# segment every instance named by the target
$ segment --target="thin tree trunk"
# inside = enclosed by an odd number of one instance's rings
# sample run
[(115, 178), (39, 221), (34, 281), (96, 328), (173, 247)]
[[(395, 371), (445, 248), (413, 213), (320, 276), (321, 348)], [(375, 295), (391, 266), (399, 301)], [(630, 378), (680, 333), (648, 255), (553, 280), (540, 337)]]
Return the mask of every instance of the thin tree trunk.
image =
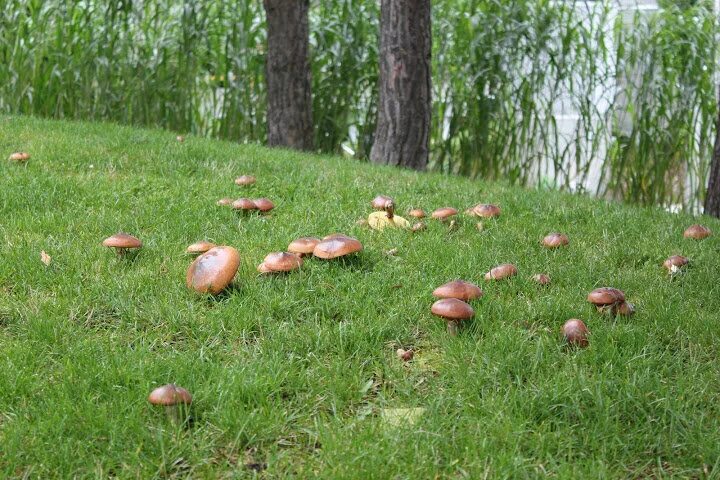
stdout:
[(308, 53), (309, 47), (309, 22), (308, 18), (309, 0), (264, 0), (268, 31), (268, 41), (266, 61), (268, 145), (273, 146), (280, 146), (303, 150), (313, 149), (312, 103), (311, 90), (311, 72)]
[(412, 168), (419, 170), (425, 169), (428, 161), (431, 112), (431, 0), (382, 0), (381, 8), (379, 61), (380, 65), (378, 116), (374, 142), (370, 156), (372, 162)]
[(710, 174), (705, 201), (705, 214), (711, 215), (720, 218), (720, 92), (719, 90), (718, 109), (718, 117), (716, 125), (716, 135), (713, 154)]

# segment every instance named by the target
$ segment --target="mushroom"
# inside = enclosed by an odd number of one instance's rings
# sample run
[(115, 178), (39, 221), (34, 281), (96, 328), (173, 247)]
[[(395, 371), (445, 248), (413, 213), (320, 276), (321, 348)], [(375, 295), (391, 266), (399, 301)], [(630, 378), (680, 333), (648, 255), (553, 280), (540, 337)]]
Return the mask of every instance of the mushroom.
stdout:
[(8, 158), (11, 161), (13, 161), (21, 163), (28, 161), (30, 158), (30, 154), (29, 154), (25, 152), (16, 152), (11, 154)]
[(320, 239), (313, 237), (301, 237), (291, 242), (288, 246), (288, 252), (293, 253), (301, 257), (313, 255), (312, 254), (315, 247), (320, 241)]
[(432, 213), (431, 217), (435, 219), (440, 219), (438, 220), (444, 221), (457, 214), (459, 212), (455, 208), (449, 207), (443, 207), (437, 209)]
[(502, 264), (493, 268), (485, 274), (485, 280), (500, 280), (508, 278), (517, 274), (517, 268), (512, 264)]
[(678, 272), (681, 268), (689, 264), (689, 259), (683, 256), (677, 255), (672, 255), (664, 261), (663, 265), (671, 274)]
[(564, 323), (562, 329), (562, 333), (565, 340), (570, 346), (584, 347), (588, 347), (588, 337), (589, 331), (584, 322), (578, 319), (571, 319)]
[(398, 358), (403, 361), (407, 362), (412, 360), (414, 356), (414, 351), (411, 349), (407, 350), (400, 348), (398, 348), (396, 352)]
[(194, 254), (201, 254), (206, 252), (212, 248), (213, 248), (217, 245), (208, 241), (203, 240), (194, 243), (188, 246), (185, 253)]
[(254, 184), (256, 182), (256, 178), (254, 176), (250, 175), (241, 175), (234, 180), (235, 184), (239, 186), (246, 186)]
[(542, 243), (545, 247), (553, 249), (554, 248), (558, 248), (562, 246), (568, 245), (569, 241), (568, 237), (561, 233), (552, 233), (544, 237)]
[(185, 388), (179, 387), (174, 384), (167, 384), (153, 390), (148, 397), (148, 401), (153, 405), (157, 405), (165, 407), (166, 415), (175, 423), (183, 424), (188, 415), (190, 406), (192, 402), (192, 395)]
[(418, 219), (421, 219), (426, 217), (426, 213), (421, 209), (415, 208), (408, 211), (408, 216)]
[(711, 236), (712, 233), (710, 229), (702, 225), (694, 224), (687, 228), (684, 233), (684, 237), (699, 240), (701, 240)]
[(177, 142), (182, 143), (183, 143), (185, 139), (184, 136), (180, 135), (176, 136), (176, 138)]
[(261, 198), (257, 199), (252, 200), (260, 212), (265, 213), (270, 211), (276, 207), (273, 202), (266, 198)]
[(457, 335), (460, 322), (468, 319), (474, 316), (474, 311), (471, 306), (461, 300), (454, 298), (446, 298), (437, 301), (432, 305), (431, 310), (433, 314), (446, 320), (448, 333), (453, 336)]
[(218, 200), (216, 203), (219, 206), (230, 206), (233, 204), (233, 200), (230, 198), (226, 197)]
[(532, 280), (543, 286), (549, 285), (551, 282), (551, 280), (549, 276), (545, 274), (537, 274), (532, 277)]
[(303, 263), (303, 259), (293, 253), (283, 252), (272, 252), (265, 257), (262, 263), (257, 269), (263, 273), (275, 273), (288, 272), (299, 268)]
[(332, 259), (352, 254), (364, 250), (361, 242), (354, 238), (336, 234), (329, 238), (327, 237), (317, 244), (313, 251), (313, 255), (322, 259)]
[(427, 227), (425, 223), (423, 222), (417, 222), (411, 227), (412, 232), (417, 232), (425, 230)]
[(634, 306), (625, 300), (625, 294), (621, 290), (609, 287), (602, 287), (592, 291), (588, 294), (587, 301), (596, 306), (597, 310), (604, 313), (607, 312), (614, 316), (618, 314), (628, 316), (634, 314)]
[(368, 217), (368, 224), (372, 229), (381, 230), (387, 227), (394, 228), (410, 228), (410, 223), (402, 217), (394, 215), (394, 204), (392, 200), (389, 200), (385, 203), (384, 212), (379, 211), (371, 213)]
[(240, 257), (237, 250), (228, 246), (217, 246), (204, 253), (195, 259), (189, 267), (186, 276), (186, 281), (187, 287), (199, 293), (208, 293), (212, 295), (216, 295), (223, 291), (232, 281), (238, 269), (240, 262)]
[(376, 210), (384, 210), (388, 202), (393, 202), (393, 198), (383, 195), (377, 195), (371, 202), (372, 208)]
[(501, 210), (499, 206), (492, 204), (477, 204), (471, 208), (466, 211), (466, 213), (476, 216), (486, 218), (494, 218), (500, 216)]
[(240, 210), (246, 212), (259, 209), (254, 201), (247, 198), (240, 198), (232, 202), (232, 208), (236, 210)]
[(479, 287), (472, 283), (462, 280), (454, 280), (438, 287), (433, 291), (432, 295), (439, 298), (455, 298), (460, 300), (467, 301), (482, 297), (483, 293)]
[(103, 246), (115, 248), (118, 256), (123, 256), (130, 250), (142, 248), (143, 243), (139, 239), (131, 235), (120, 232), (105, 239), (102, 243)]

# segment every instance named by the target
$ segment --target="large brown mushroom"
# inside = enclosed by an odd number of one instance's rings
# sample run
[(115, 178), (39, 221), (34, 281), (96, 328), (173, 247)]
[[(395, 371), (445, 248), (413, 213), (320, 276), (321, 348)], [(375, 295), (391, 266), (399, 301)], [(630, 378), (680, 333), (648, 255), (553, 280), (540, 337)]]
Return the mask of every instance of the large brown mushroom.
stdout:
[(315, 246), (313, 253), (316, 257), (323, 259), (333, 259), (359, 252), (363, 250), (361, 242), (354, 238), (337, 234), (323, 240)]
[(678, 255), (672, 255), (664, 261), (663, 265), (670, 273), (674, 273), (678, 272), (681, 268), (689, 264), (689, 259), (686, 257)]
[(621, 290), (609, 287), (602, 287), (592, 291), (588, 294), (587, 301), (596, 306), (597, 310), (603, 313), (609, 313), (612, 315), (618, 315), (631, 316), (634, 312), (634, 306), (626, 301), (625, 294)]
[(446, 320), (448, 333), (453, 336), (457, 335), (460, 322), (474, 317), (474, 311), (470, 305), (463, 301), (455, 298), (446, 298), (437, 301), (432, 305), (431, 310), (433, 314)]
[(312, 254), (315, 247), (320, 241), (320, 239), (313, 237), (301, 237), (291, 242), (288, 246), (288, 252), (296, 254), (300, 256), (300, 257), (313, 255)]
[(562, 326), (562, 333), (565, 340), (569, 345), (579, 347), (587, 347), (589, 343), (588, 340), (589, 330), (583, 321), (578, 319), (570, 319)]
[(187, 417), (189, 412), (189, 408), (192, 402), (192, 395), (185, 389), (174, 384), (167, 384), (153, 390), (148, 397), (148, 401), (153, 405), (161, 406), (165, 407), (166, 413), (171, 420), (176, 423), (183, 423)]
[(267, 213), (276, 207), (273, 202), (266, 198), (259, 198), (253, 200), (254, 203), (259, 211), (263, 213)]
[(187, 287), (200, 293), (208, 293), (212, 295), (216, 295), (223, 291), (232, 281), (238, 269), (240, 262), (240, 257), (237, 250), (228, 246), (219, 246), (211, 249), (194, 260), (188, 269), (186, 277), (186, 281)]
[(234, 180), (235, 184), (239, 186), (246, 186), (254, 184), (256, 182), (256, 178), (254, 176), (250, 175), (241, 175)]
[(288, 272), (300, 268), (304, 262), (299, 256), (292, 253), (284, 252), (272, 252), (265, 257), (262, 263), (258, 268), (258, 271), (265, 273), (277, 273)]
[(699, 240), (701, 240), (711, 236), (712, 233), (710, 229), (702, 225), (698, 224), (694, 224), (687, 228), (684, 233), (684, 237)]
[(101, 244), (104, 246), (115, 249), (118, 256), (124, 256), (129, 250), (133, 250), (141, 248), (143, 244), (141, 240), (131, 235), (120, 232), (105, 239)]
[(480, 298), (483, 294), (482, 290), (475, 284), (462, 280), (454, 280), (438, 287), (432, 292), (433, 296), (440, 298), (454, 298), (465, 301), (474, 300), (472, 299)]
[(213, 243), (205, 240), (203, 240), (194, 243), (188, 246), (185, 253), (194, 254), (201, 254), (206, 252), (217, 245)]
[(495, 218), (501, 215), (501, 210), (499, 206), (492, 204), (478, 204), (467, 210), (467, 213), (478, 217), (489, 218)]
[(258, 208), (254, 201), (250, 199), (246, 198), (240, 198), (232, 202), (232, 208), (244, 212), (248, 212), (253, 210), (257, 210)]
[(450, 207), (443, 207), (435, 210), (431, 215), (432, 219), (437, 219), (443, 221), (445, 221), (456, 215), (457, 215), (458, 211), (454, 208)]
[(552, 249), (561, 247), (569, 244), (569, 240), (567, 236), (561, 233), (552, 233), (544, 237), (542, 244), (546, 247)]
[(518, 270), (513, 264), (502, 264), (493, 268), (485, 274), (485, 280), (500, 280), (508, 278), (517, 274)]
[(18, 163), (23, 163), (29, 160), (31, 155), (25, 152), (16, 152), (11, 154), (8, 158), (11, 161), (20, 162)]

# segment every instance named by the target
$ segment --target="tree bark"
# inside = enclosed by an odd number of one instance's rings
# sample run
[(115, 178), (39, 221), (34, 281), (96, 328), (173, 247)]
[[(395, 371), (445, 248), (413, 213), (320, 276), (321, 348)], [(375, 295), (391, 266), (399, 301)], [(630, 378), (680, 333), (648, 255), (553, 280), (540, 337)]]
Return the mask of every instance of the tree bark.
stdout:
[(268, 39), (266, 63), (268, 145), (279, 146), (303, 150), (313, 149), (312, 103), (311, 86), (311, 72), (309, 60), (309, 22), (308, 18), (309, 0), (263, 0), (267, 19)]
[(720, 218), (720, 89), (719, 87), (718, 108), (718, 116), (716, 126), (716, 135), (709, 179), (705, 201), (705, 214), (711, 215)]
[(370, 156), (371, 162), (405, 167), (421, 170), (425, 169), (428, 161), (431, 112), (431, 0), (382, 0), (380, 26), (380, 50), (379, 55), (380, 69), (378, 115), (375, 137)]

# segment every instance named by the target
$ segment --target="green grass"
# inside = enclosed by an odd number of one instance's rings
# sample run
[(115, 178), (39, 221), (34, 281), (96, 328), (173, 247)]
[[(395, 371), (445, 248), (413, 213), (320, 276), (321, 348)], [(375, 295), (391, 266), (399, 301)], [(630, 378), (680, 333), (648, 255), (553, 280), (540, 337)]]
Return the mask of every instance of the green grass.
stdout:
[[(435, 174), (420, 174), (350, 161), (193, 138), (177, 144), (174, 133), (97, 124), (44, 121), (23, 117), (0, 118), (0, 477), (59, 478), (243, 477), (406, 478), (523, 478), (550, 475), (560, 478), (715, 477), (720, 473), (720, 403), (718, 321), (720, 298), (720, 221), (701, 218), (717, 235), (701, 242), (683, 240), (682, 230), (699, 219), (545, 191), (533, 191)], [(400, 211), (414, 205), (429, 210), (448, 205), (463, 209), (480, 201), (500, 203), (504, 214), (479, 233), (467, 217), (454, 233), (432, 220), (427, 231), (415, 235), (402, 231), (372, 232), (355, 225), (378, 192), (394, 196)], [(328, 234), (339, 231), (359, 237), (366, 250), (351, 262), (308, 260), (301, 271), (285, 276), (259, 277), (254, 268), (269, 251), (282, 250), (296, 236)], [(201, 298), (185, 289), (184, 276), (191, 259), (182, 253), (187, 244), (203, 238), (236, 247), (243, 258), (234, 289), (217, 299)], [(477, 282), (485, 291), (472, 322), (454, 339), (430, 312), (432, 288), (457, 277)], [(179, 430), (145, 400), (152, 387), (174, 381), (194, 393), (192, 428)], [(607, 285), (622, 288), (639, 310), (633, 318), (612, 320), (597, 313), (585, 301), (588, 290)], [(278, 206), (270, 217), (242, 217), (214, 203), (223, 196), (269, 196)], [(139, 236), (146, 244), (134, 261), (122, 260), (100, 245), (103, 238), (120, 230)], [(559, 327), (572, 316), (583, 319), (592, 331), (591, 346), (579, 352), (562, 348)], [(416, 424), (393, 428), (382, 422), (383, 409), (425, 407), (425, 413)], [(694, 261), (686, 276), (670, 281), (659, 264), (674, 252)], [(508, 281), (491, 283), (481, 280), (487, 269), (503, 261), (518, 264), (520, 275)], [(555, 229), (569, 234), (571, 246), (555, 251), (543, 250), (538, 240)], [(393, 353), (398, 346), (417, 348), (415, 361), (402, 365)], [(245, 173), (257, 175), (258, 183), (244, 191), (232, 183), (234, 176)], [(11, 164), (4, 157), (20, 149), (34, 155), (26, 165)], [(549, 289), (535, 286), (528, 277), (542, 271), (554, 279)], [(53, 258), (48, 268), (39, 260), (42, 249)], [(400, 251), (394, 259), (382, 253), (393, 247)]]

